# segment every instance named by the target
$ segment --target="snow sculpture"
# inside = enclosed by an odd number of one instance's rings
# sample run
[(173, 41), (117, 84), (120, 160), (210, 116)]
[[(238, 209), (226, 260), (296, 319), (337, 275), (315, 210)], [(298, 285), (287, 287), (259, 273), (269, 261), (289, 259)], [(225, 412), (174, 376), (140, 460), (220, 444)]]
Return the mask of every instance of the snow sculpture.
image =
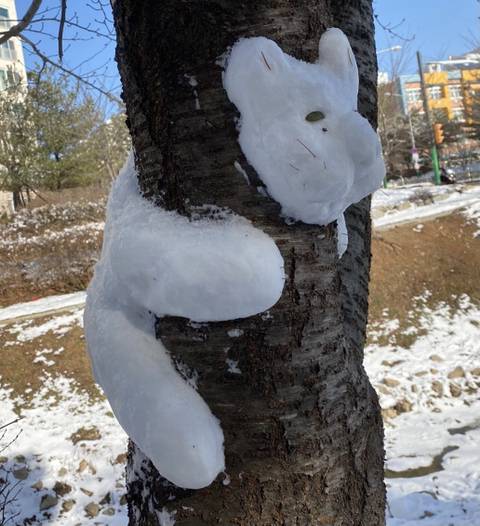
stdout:
[[(121, 425), (164, 477), (179, 486), (194, 489), (209, 485), (224, 468), (223, 434), (219, 423), (197, 391), (177, 372), (166, 349), (154, 335), (154, 316), (181, 316), (196, 322), (221, 321), (252, 316), (268, 309), (280, 299), (284, 283), (283, 259), (273, 240), (246, 220), (228, 211), (216, 210), (213, 218), (200, 217), (193, 220), (155, 206), (140, 196), (132, 154), (113, 187), (108, 203), (102, 255), (89, 288), (85, 313), (85, 331), (95, 377), (104, 390)], [(358, 74), (354, 57), (346, 36), (339, 29), (330, 29), (320, 39), (318, 64), (307, 64), (284, 54), (274, 42), (262, 37), (241, 40), (233, 47), (224, 76), (225, 90), (241, 114), (240, 147), (265, 184), (270, 195), (281, 204), (283, 213), (296, 220), (321, 225), (337, 220), (339, 253), (345, 249), (348, 238), (343, 213), (346, 208), (379, 187), (385, 173), (377, 134), (357, 112)]]
[(229, 98), (241, 113), (239, 142), (246, 159), (253, 166), (267, 188), (268, 192), (281, 206), (284, 215), (307, 223), (324, 225), (338, 220), (338, 248), (341, 253), (348, 243), (343, 213), (346, 208), (379, 188), (386, 173), (378, 137), (367, 120), (357, 112), (358, 72), (355, 59), (347, 38), (341, 30), (332, 27), (322, 35), (319, 45), (319, 59), (317, 63), (305, 63), (284, 53), (275, 42), (263, 37), (248, 38), (238, 41), (232, 49), (224, 75), (224, 85)]
[(85, 332), (95, 377), (106, 393), (116, 417), (129, 436), (152, 461), (162, 475), (178, 486), (194, 489), (209, 485), (224, 468), (223, 434), (219, 423), (199, 394), (177, 372), (166, 349), (154, 335), (154, 316), (181, 316), (197, 322), (218, 321), (247, 317), (268, 309), (280, 299), (284, 283), (283, 259), (273, 240), (245, 219), (232, 213), (216, 210), (215, 219), (204, 218), (193, 221), (174, 212), (165, 211), (142, 198), (139, 192), (132, 154), (113, 186), (108, 205), (102, 255), (88, 290), (85, 318)]

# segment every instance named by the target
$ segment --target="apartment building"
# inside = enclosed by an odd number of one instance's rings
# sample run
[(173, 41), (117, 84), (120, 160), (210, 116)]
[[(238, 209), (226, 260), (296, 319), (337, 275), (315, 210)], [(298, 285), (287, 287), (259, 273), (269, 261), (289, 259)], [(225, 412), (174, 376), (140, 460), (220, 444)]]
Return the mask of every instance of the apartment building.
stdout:
[[(5, 89), (9, 86), (19, 82), (26, 83), (27, 76), (26, 75), (25, 64), (22, 46), (20, 39), (13, 38), (0, 45), (0, 91)], [(14, 0), (0, 0), (0, 31), (3, 32), (16, 23), (17, 18), (17, 14)]]
[[(468, 119), (473, 101), (480, 99), (480, 49), (459, 57), (452, 57), (447, 60), (427, 63), (424, 72), (424, 77), (427, 88), (428, 103), (435, 120), (456, 120), (463, 121)], [(396, 81), (396, 88), (401, 97), (403, 111), (407, 114), (417, 111), (423, 114), (423, 106), (420, 79), (418, 74), (412, 75), (400, 75)], [(473, 95), (477, 92), (477, 96)]]

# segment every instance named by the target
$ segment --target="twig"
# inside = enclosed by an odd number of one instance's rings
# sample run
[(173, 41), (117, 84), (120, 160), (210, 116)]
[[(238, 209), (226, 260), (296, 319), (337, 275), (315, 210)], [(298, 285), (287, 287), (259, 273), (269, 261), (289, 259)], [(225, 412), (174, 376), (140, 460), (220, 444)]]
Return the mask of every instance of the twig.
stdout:
[(0, 430), (5, 429), (7, 427), (16, 423), (21, 419), (18, 418), (14, 420), (0, 426)]
[(272, 69), (269, 64), (262, 50), (261, 54), (266, 65), (269, 70), (271, 71)]
[(393, 25), (387, 25), (382, 23), (378, 15), (374, 13), (374, 17), (379, 26), (393, 36), (405, 42), (409, 42), (414, 40), (415, 39), (415, 35), (409, 38), (403, 36), (396, 32), (395, 29), (397, 28), (405, 22), (405, 19), (402, 19), (398, 24), (391, 26)]
[(23, 34), (19, 37), (27, 44), (28, 44), (35, 54), (45, 63), (47, 63), (69, 75), (73, 77), (84, 84), (96, 90), (106, 96), (110, 101), (122, 104), (121, 100), (117, 97), (109, 92), (103, 89), (92, 82), (89, 81), (80, 75), (60, 64), (52, 60), (41, 51), (33, 41), (23, 35)]
[(305, 145), (301, 140), (297, 138), (296, 140), (315, 158), (317, 157), (312, 150)]
[(59, 61), (62, 62), (63, 60), (63, 36), (66, 16), (67, 0), (61, 0), (61, 9), (59, 26), (58, 35), (58, 49)]

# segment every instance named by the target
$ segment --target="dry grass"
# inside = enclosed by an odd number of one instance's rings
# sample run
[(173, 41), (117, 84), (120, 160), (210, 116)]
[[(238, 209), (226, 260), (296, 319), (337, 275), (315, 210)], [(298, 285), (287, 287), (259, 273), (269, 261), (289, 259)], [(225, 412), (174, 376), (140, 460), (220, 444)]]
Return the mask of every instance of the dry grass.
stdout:
[(105, 200), (71, 204), (45, 206), (21, 211), (12, 218), (0, 225), (0, 305), (4, 306), (53, 294), (65, 293), (85, 289), (91, 278), (93, 267), (98, 258), (101, 246), (105, 205)]
[(415, 312), (416, 300), (428, 290), (430, 295), (421, 302), (432, 307), (443, 301), (455, 308), (462, 294), (467, 294), (474, 302), (480, 302), (479, 268), (480, 258), (480, 244), (474, 236), (477, 227), (467, 223), (461, 215), (450, 215), (422, 222), (424, 228), (418, 229), (415, 223), (401, 226), (375, 233), (372, 242), (372, 260), (369, 321), (373, 325), (384, 319), (383, 312), (388, 308), (388, 319), (398, 319), (400, 326), (394, 341), (399, 345), (409, 347), (417, 335), (401, 335), (402, 330), (410, 326), (418, 326)]
[(93, 185), (89, 186), (64, 189), (56, 191), (39, 190), (39, 196), (34, 195), (32, 201), (28, 204), (27, 209), (33, 209), (39, 207), (55, 205), (65, 205), (69, 203), (75, 204), (82, 203), (95, 202), (106, 199), (111, 185), (107, 184), (101, 185)]
[[(37, 318), (33, 320), (4, 326), (0, 332), (0, 348), (3, 349), (0, 368), (0, 373), (2, 380), (2, 385), (12, 389), (12, 399), (17, 395), (22, 398), (22, 404), (29, 403), (30, 399), (41, 389), (45, 376), (60, 376), (73, 379), (76, 387), (79, 391), (88, 393), (89, 397), (92, 401), (98, 400), (101, 395), (93, 380), (90, 364), (86, 351), (83, 330), (78, 323), (72, 323), (59, 331), (54, 328), (37, 337), (33, 336), (23, 341), (17, 336), (25, 329), (31, 330), (42, 325), (60, 315), (56, 314)], [(61, 316), (69, 316), (65, 313)]]

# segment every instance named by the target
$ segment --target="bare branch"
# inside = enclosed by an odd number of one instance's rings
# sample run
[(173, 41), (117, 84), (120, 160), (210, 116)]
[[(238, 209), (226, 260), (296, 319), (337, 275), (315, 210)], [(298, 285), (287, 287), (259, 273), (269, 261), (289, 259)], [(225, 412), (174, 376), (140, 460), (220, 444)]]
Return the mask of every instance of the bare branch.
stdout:
[(24, 16), (19, 23), (13, 26), (0, 37), (0, 45), (7, 41), (12, 37), (19, 36), (24, 29), (26, 29), (37, 12), (41, 4), (42, 0), (32, 0), (31, 4)]
[(60, 62), (64, 61), (63, 60), (63, 36), (66, 16), (67, 0), (61, 0), (61, 9), (59, 26), (58, 37), (58, 53)]
[(382, 22), (377, 14), (374, 14), (374, 18), (381, 28), (393, 36), (405, 42), (409, 42), (415, 40), (415, 35), (408, 38), (401, 35), (395, 30), (402, 25), (406, 21), (403, 19), (398, 23), (394, 25), (390, 24), (385, 24)]
[(2, 425), (0, 425), (0, 430), (2, 430), (6, 428), (11, 425), (15, 424), (16, 423), (21, 419), (18, 418), (14, 420)]
[(67, 68), (61, 64), (52, 60), (40, 50), (36, 44), (28, 38), (22, 34), (20, 37), (44, 63), (47, 63), (54, 67), (78, 80), (80, 82), (92, 88), (106, 96), (110, 101), (122, 104), (121, 100), (116, 96), (76, 73), (72, 70)]

